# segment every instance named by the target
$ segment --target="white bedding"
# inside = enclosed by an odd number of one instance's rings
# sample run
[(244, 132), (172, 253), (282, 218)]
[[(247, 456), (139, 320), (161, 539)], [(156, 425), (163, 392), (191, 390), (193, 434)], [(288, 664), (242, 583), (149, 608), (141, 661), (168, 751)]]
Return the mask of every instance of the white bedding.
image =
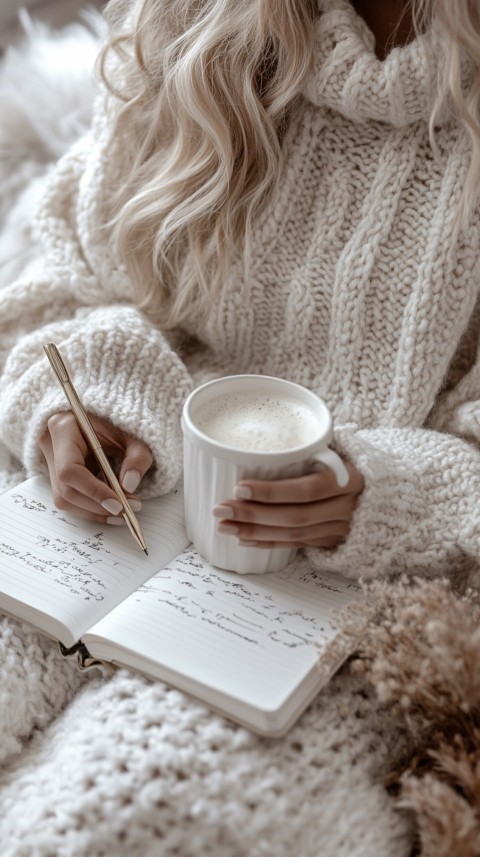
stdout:
[[(21, 28), (19, 24), (19, 14), (23, 8), (36, 20), (41, 20), (52, 26), (59, 27), (64, 25), (76, 18), (80, 10), (87, 5), (83, 0), (0, 0), (0, 47), (6, 46), (13, 41), (17, 40), (21, 33)], [(100, 8), (103, 0), (90, 0), (90, 6), (96, 6)]]

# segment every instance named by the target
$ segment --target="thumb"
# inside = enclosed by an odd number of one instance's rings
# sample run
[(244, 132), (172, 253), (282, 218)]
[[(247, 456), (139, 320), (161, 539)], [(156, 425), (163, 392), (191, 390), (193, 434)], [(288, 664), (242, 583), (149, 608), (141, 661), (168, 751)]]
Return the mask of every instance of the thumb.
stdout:
[(135, 492), (143, 477), (153, 463), (153, 457), (148, 447), (143, 442), (136, 438), (130, 436), (126, 436), (125, 441), (125, 455), (120, 469), (119, 478), (120, 483), (126, 493), (131, 494)]

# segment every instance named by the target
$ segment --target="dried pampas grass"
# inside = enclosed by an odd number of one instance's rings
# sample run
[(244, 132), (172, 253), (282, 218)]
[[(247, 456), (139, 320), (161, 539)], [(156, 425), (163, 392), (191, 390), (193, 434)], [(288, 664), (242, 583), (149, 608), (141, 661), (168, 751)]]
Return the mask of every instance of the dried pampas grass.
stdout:
[(480, 853), (480, 596), (472, 591), (458, 596), (446, 581), (403, 580), (396, 583), (373, 583), (366, 588), (366, 603), (351, 610), (343, 625), (343, 639), (361, 636), (353, 664), (354, 669), (363, 673), (374, 687), (379, 698), (408, 731), (410, 751), (397, 759), (386, 783), (401, 809), (413, 813), (417, 834), (414, 854), (423, 857), (478, 857)]

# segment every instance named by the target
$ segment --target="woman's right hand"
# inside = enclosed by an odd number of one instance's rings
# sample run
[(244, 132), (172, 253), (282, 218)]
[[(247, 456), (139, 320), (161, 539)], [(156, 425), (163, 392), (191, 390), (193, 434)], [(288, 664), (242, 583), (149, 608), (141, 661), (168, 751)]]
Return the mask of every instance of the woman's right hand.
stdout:
[[(48, 466), (54, 502), (57, 507), (83, 518), (104, 524), (123, 524), (125, 519), (120, 515), (121, 505), (114, 492), (101, 478), (97, 478), (98, 466), (85, 440), (71, 410), (50, 416), (45, 431), (38, 441)], [(89, 418), (107, 457), (117, 463), (117, 476), (134, 512), (141, 510), (141, 502), (133, 495), (141, 480), (152, 464), (153, 459), (149, 448), (141, 441), (112, 425), (108, 420), (89, 414)]]

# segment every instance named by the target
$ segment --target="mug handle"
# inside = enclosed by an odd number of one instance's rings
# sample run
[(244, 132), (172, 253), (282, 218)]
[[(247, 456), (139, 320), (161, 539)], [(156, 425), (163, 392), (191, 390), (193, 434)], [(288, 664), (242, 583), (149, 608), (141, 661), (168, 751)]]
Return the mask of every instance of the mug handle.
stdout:
[(349, 475), (343, 461), (338, 454), (329, 448), (327, 448), (314, 454), (311, 460), (325, 465), (334, 472), (339, 486), (344, 487), (349, 483)]

